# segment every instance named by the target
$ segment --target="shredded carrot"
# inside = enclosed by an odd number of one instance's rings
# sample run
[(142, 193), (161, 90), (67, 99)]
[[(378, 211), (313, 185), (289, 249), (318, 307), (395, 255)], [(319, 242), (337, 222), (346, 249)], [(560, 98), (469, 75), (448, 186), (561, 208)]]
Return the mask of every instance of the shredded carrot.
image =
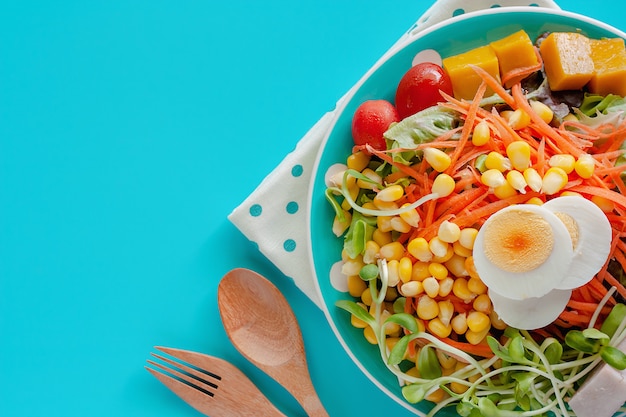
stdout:
[(451, 161), (451, 169), (446, 173), (450, 174), (462, 152), (464, 151), (465, 147), (469, 140), (474, 127), (474, 122), (476, 118), (476, 113), (480, 106), (480, 102), (482, 99), (487, 87), (485, 83), (481, 83), (469, 108), (468, 113), (465, 118), (465, 121), (461, 133), (461, 137), (458, 142), (457, 146), (450, 157)]
[(493, 352), (486, 342), (482, 342), (475, 345), (470, 343), (458, 341), (448, 337), (449, 338), (440, 338), (443, 342), (453, 347), (463, 351), (469, 354), (485, 358), (490, 358), (494, 356)]

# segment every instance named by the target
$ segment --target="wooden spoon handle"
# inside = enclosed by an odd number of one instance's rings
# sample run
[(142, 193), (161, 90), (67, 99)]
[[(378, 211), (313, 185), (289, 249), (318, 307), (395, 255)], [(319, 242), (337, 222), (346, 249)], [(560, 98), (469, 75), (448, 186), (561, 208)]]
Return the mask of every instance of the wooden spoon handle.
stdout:
[(283, 385), (288, 390), (304, 409), (309, 417), (329, 417), (316, 391), (311, 379), (306, 363), (301, 361), (303, 358), (296, 358), (289, 363), (290, 374), (278, 376), (277, 381)]

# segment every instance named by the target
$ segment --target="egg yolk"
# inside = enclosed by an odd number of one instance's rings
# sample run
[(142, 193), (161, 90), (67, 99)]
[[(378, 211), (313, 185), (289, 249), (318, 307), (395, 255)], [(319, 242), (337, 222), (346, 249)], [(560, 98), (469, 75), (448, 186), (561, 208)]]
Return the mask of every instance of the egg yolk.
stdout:
[(515, 273), (531, 271), (546, 262), (554, 246), (554, 238), (551, 226), (540, 214), (517, 210), (511, 210), (496, 217), (485, 232), (485, 255), (491, 263), (505, 271)]

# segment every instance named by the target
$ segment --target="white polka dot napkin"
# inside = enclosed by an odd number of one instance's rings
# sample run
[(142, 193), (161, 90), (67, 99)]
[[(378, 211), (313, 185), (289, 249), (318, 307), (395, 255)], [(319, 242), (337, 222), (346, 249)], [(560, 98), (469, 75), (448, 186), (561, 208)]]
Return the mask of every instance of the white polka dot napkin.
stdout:
[[(311, 274), (312, 269), (309, 262), (306, 226), (308, 188), (313, 174), (312, 170), (322, 140), (336, 115), (332, 111), (325, 114), (297, 143), (295, 148), (259, 185), (250, 196), (231, 212), (228, 218), (249, 240), (256, 243), (260, 251), (287, 276), (292, 278), (299, 289), (303, 291), (314, 303), (321, 307), (321, 300)], [(473, 1), (461, 0), (438, 0), (417, 20), (415, 25), (392, 46), (388, 52), (382, 56), (381, 60), (392, 54), (403, 44), (420, 31), (434, 24), (455, 16), (487, 8), (518, 6), (533, 6), (553, 8), (559, 8), (553, 0), (477, 0)]]

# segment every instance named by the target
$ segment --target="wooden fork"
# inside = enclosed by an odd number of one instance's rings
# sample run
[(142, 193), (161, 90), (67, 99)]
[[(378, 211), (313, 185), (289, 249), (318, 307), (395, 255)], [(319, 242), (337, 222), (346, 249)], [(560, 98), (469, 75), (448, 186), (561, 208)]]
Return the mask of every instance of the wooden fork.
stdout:
[(182, 399), (198, 411), (210, 417), (230, 417), (234, 416), (247, 417), (267, 416), (272, 417), (287, 417), (279, 411), (245, 374), (232, 364), (222, 359), (199, 353), (177, 349), (161, 347), (154, 348), (170, 356), (168, 357), (151, 353), (159, 361), (147, 360), (152, 367), (146, 366), (147, 370)]

